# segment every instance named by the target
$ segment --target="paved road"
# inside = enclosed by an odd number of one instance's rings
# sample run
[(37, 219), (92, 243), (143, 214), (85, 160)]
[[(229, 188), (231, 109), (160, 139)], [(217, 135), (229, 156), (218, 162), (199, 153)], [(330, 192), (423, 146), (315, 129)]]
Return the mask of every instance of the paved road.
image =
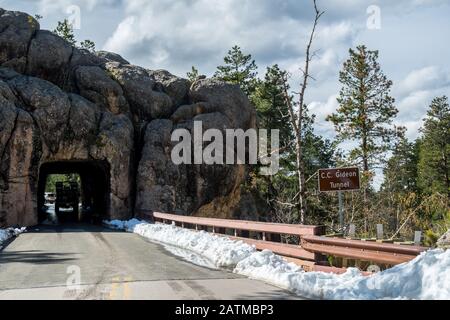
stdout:
[[(249, 279), (221, 270), (216, 270), (192, 264), (172, 254), (160, 245), (149, 242), (135, 234), (116, 231), (90, 225), (76, 225), (54, 227), (42, 226), (21, 235), (0, 251), (0, 299), (175, 299), (295, 299), (297, 298), (282, 290), (259, 281)], [(81, 280), (79, 288), (75, 286), (77, 278)]]

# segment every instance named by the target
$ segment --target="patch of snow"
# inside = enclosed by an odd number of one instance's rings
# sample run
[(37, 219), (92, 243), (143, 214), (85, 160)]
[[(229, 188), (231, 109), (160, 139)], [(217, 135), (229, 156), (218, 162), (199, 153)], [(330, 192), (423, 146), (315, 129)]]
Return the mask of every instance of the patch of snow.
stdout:
[(181, 248), (170, 245), (168, 245), (161, 243), (164, 249), (170, 253), (181, 258), (186, 261), (199, 266), (204, 267), (211, 269), (218, 269), (209, 259), (203, 256), (186, 249)]
[(6, 241), (12, 237), (14, 237), (26, 231), (26, 228), (24, 227), (20, 228), (14, 228), (0, 229), (0, 248), (2, 247), (2, 243)]
[[(236, 241), (202, 231), (198, 232), (177, 227), (173, 225), (151, 224), (134, 219), (129, 221), (111, 221), (105, 223), (111, 227), (136, 233), (150, 240), (184, 249), (204, 257), (213, 263), (215, 267), (233, 269), (233, 272), (266, 282), (295, 293), (300, 296), (315, 299), (450, 299), (450, 250), (437, 249), (424, 252), (413, 260), (368, 277), (362, 275), (357, 268), (349, 268), (346, 273), (340, 275), (321, 272), (304, 272), (301, 268), (268, 250), (258, 252), (254, 247), (240, 241)], [(183, 258), (190, 259), (189, 255), (184, 254)]]
[(439, 249), (425, 252), (413, 260), (368, 277), (362, 275), (358, 269), (350, 268), (343, 275), (319, 272), (300, 272), (287, 268), (280, 257), (274, 258), (271, 252), (262, 251), (238, 263), (234, 272), (256, 279), (266, 281), (304, 297), (316, 299), (417, 299), (425, 300), (430, 299), (450, 299), (450, 289), (450, 252)]

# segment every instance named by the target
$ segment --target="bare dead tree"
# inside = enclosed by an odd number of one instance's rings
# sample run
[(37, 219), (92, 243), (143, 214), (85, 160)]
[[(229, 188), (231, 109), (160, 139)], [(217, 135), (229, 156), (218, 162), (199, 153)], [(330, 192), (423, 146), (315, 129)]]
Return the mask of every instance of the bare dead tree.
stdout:
[(289, 119), (295, 134), (296, 167), (298, 182), (298, 193), (293, 200), (296, 204), (300, 215), (300, 223), (304, 225), (307, 208), (306, 201), (305, 167), (303, 159), (303, 137), (302, 133), (303, 127), (303, 122), (305, 103), (305, 95), (308, 84), (311, 77), (310, 72), (310, 62), (316, 54), (311, 49), (317, 26), (320, 18), (324, 13), (324, 11), (320, 11), (317, 6), (316, 0), (313, 0), (315, 15), (313, 27), (306, 47), (304, 68), (301, 69), (302, 75), (299, 94), (297, 93), (299, 98), (297, 104), (292, 100), (288, 85), (289, 77), (287, 73), (283, 76), (284, 90), (284, 94), (289, 113)]

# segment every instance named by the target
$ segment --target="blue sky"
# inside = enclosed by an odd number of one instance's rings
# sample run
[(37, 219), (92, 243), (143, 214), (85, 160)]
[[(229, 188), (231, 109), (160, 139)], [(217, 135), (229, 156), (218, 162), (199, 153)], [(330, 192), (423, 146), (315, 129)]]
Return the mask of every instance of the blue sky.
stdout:
[[(80, 12), (80, 29), (75, 31), (79, 41), (88, 38), (96, 42), (97, 48), (117, 52), (133, 63), (153, 69), (166, 69), (183, 77), (193, 64), (204, 74), (212, 75), (229, 48), (236, 44), (240, 45), (244, 51), (252, 54), (258, 63), (260, 77), (264, 74), (265, 67), (277, 63), (292, 73), (294, 86), (300, 74), (298, 69), (304, 61), (303, 52), (313, 17), (312, 1), (308, 0), (73, 0), (0, 0), (0, 6), (6, 9), (25, 11), (31, 14), (42, 14), (41, 29), (54, 29), (57, 21), (71, 16), (71, 9), (78, 8)], [(450, 93), (450, 0), (368, 0), (317, 0), (320, 8), (326, 11), (320, 23), (314, 47), (318, 54), (312, 65), (312, 74), (316, 80), (309, 87), (306, 99), (313, 112), (317, 114), (317, 131), (331, 138), (334, 134), (332, 126), (324, 121), (325, 116), (337, 109), (336, 96), (339, 91), (338, 73), (348, 54), (348, 48), (361, 44), (380, 51), (380, 62), (383, 70), (394, 83), (392, 94), (400, 111), (396, 123), (408, 127), (408, 138), (415, 138), (427, 108), (433, 97)], [(367, 13), (367, 9), (375, 4), (380, 11), (380, 29), (367, 28), (367, 20), (373, 16)]]

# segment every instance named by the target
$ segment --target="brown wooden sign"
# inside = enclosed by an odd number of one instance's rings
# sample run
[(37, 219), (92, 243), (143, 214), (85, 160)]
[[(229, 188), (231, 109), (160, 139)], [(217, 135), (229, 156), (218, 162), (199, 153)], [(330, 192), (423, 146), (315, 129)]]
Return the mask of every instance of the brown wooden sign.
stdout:
[(324, 169), (320, 169), (318, 173), (319, 187), (319, 191), (322, 192), (345, 191), (358, 190), (360, 189), (360, 177), (359, 168), (354, 167), (352, 168), (342, 168)]

